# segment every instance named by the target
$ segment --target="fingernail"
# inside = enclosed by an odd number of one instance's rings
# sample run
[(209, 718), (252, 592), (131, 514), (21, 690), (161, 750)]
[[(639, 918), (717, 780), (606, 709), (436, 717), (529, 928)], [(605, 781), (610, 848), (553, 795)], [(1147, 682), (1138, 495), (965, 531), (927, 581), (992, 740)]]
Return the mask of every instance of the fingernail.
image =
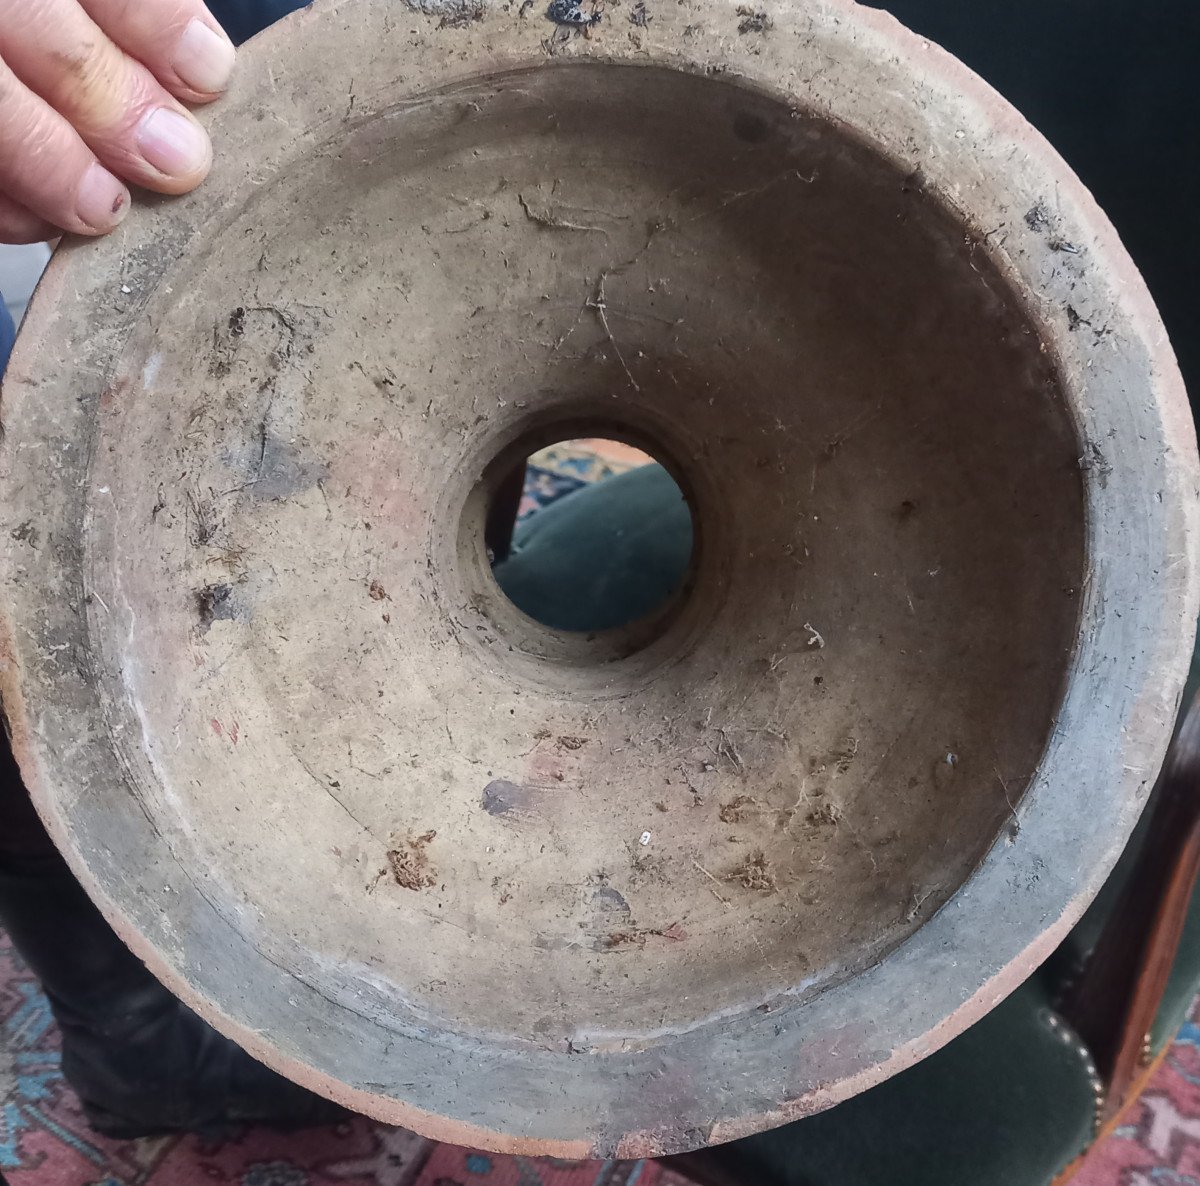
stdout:
[(76, 213), (87, 226), (99, 232), (111, 230), (122, 221), (128, 212), (130, 204), (130, 195), (124, 184), (98, 163), (93, 163), (84, 175), (78, 191)]
[(193, 18), (185, 29), (179, 40), (172, 65), (180, 79), (195, 90), (207, 94), (216, 94), (224, 89), (233, 70), (236, 52), (232, 43), (198, 18)]
[(208, 137), (202, 128), (190, 118), (170, 108), (160, 107), (150, 112), (140, 123), (137, 134), (138, 147), (149, 164), (163, 174), (177, 178), (187, 177), (206, 169), (211, 152)]

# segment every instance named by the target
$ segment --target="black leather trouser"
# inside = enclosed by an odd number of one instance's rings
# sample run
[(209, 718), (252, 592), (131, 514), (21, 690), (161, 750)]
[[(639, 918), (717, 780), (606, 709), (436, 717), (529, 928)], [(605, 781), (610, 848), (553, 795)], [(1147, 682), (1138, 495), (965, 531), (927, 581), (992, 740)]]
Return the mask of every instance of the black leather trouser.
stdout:
[(274, 1074), (210, 1028), (163, 987), (122, 942), (83, 891), (49, 837), (28, 796), (6, 738), (0, 737), (0, 924), (44, 987), (63, 1035), (63, 1073), (80, 1097), (92, 1126), (115, 1138), (178, 1130), (219, 1131), (239, 1122), (259, 1122), (293, 1126), (335, 1121), (343, 1112)]

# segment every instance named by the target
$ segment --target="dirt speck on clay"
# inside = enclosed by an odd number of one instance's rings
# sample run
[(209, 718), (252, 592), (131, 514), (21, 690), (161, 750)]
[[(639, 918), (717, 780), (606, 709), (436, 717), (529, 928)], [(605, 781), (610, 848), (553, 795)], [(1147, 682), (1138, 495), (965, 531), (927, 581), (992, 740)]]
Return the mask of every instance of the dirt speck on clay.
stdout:
[(393, 880), (401, 887), (416, 891), (434, 886), (437, 880), (436, 870), (432, 867), (426, 849), (436, 836), (436, 832), (431, 830), (415, 837), (409, 832), (403, 839), (393, 838), (393, 847), (387, 851), (387, 861)]

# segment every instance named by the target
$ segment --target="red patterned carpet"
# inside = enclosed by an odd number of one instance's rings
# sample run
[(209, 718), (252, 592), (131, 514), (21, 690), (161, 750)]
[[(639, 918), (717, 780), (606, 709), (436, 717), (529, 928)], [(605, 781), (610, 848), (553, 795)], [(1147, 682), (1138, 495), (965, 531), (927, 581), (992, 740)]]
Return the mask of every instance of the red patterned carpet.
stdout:
[(1092, 1150), (1070, 1186), (1200, 1186), (1200, 1000), (1140, 1100), (1127, 1113), (1121, 1126), (1104, 1142)]

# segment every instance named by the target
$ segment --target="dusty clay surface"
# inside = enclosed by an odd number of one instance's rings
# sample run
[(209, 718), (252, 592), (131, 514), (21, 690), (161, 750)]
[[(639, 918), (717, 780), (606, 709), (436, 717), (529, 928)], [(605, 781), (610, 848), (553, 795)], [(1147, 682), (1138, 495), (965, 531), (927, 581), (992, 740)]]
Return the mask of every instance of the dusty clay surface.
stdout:
[[(453, 19), (367, 2), (320, 7), (250, 47), (241, 88), (217, 116), (229, 154), (204, 195), (142, 211), (110, 245), (61, 257), (38, 299), (4, 396), (9, 710), (40, 803), (85, 879), (143, 953), (257, 1054), (355, 1106), (465, 1142), (539, 1150), (655, 1152), (721, 1139), (823, 1105), (936, 1046), (1020, 977), (1095, 891), (1132, 823), (1167, 736), (1194, 595), (1187, 531), (1196, 461), (1175, 375), (1135, 273), (1077, 183), (1010, 112), (928, 48), (837, 6), (803, 16), (708, 4), (613, 10), (587, 33), (524, 8)], [(598, 638), (556, 635), (516, 613), (490, 578), (481, 531), (490, 491), (516, 455), (567, 435), (614, 435), (664, 458), (692, 503), (698, 546), (687, 588), (659, 617)], [(896, 37), (905, 54), (886, 68), (929, 88), (911, 109), (896, 81), (861, 82)], [(356, 69), (347, 94), (311, 68), (316, 40)], [(1033, 147), (1005, 158), (1015, 127)], [(1136, 572), (1163, 574), (1135, 596)]]
[[(907, 178), (818, 124), (719, 83), (644, 68), (619, 73), (581, 64), (464, 90), (407, 117), (381, 152), (374, 122), (281, 184), (268, 231), (259, 203), (190, 261), (130, 351), (130, 393), (102, 412), (92, 481), (108, 489), (89, 532), (100, 638), (111, 641), (113, 711), (128, 713), (129, 761), (152, 761), (148, 806), (231, 903), (333, 969), (358, 964), (454, 1026), (554, 1044), (645, 1038), (860, 968), (939, 906), (980, 860), (1017, 803), (1041, 753), (1064, 678), (1082, 579), (1082, 481), (1065, 407), (1034, 328), (998, 292), (986, 258)], [(579, 638), (569, 656), (503, 603), (486, 569), (473, 502), (489, 463), (515, 438), (585, 421), (635, 434), (663, 451), (693, 495), (700, 548), (690, 592), (631, 656)], [(614, 950), (613, 933), (677, 925), (689, 940)], [(702, 142), (672, 134), (687, 111), (711, 130)]]

